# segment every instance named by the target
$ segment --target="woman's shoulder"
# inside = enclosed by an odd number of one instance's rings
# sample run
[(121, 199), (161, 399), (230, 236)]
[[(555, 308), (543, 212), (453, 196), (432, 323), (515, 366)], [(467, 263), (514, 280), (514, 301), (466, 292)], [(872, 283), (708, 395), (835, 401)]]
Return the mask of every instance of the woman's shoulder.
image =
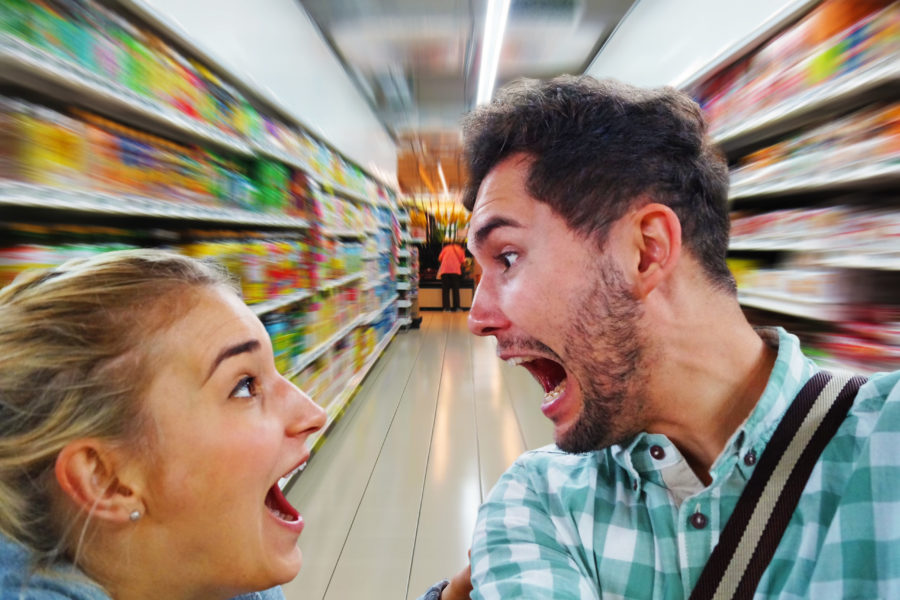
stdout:
[(0, 600), (110, 600), (107, 594), (75, 568), (64, 568), (35, 571), (30, 566), (29, 553), (26, 548), (4, 536), (0, 535)]
[(0, 576), (0, 600), (110, 600), (109, 596), (99, 587), (85, 579), (73, 575), (63, 574), (56, 575), (52, 574), (33, 573), (25, 569), (17, 571), (10, 571), (4, 566)]
[(280, 586), (259, 592), (255, 592), (237, 597), (231, 600), (284, 600), (284, 595), (281, 587)]
[[(23, 546), (0, 534), (0, 600), (111, 600), (108, 594), (73, 566), (61, 567), (44, 571), (35, 571), (30, 568), (29, 553)], [(285, 600), (281, 587), (274, 588), (237, 597), (233, 600)]]

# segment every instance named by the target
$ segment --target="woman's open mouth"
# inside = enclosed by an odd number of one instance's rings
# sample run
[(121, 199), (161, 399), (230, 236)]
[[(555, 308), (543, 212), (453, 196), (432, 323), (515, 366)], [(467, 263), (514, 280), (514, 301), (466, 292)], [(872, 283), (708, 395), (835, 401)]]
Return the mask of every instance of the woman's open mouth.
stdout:
[(301, 519), (300, 514), (287, 500), (276, 482), (272, 485), (267, 494), (265, 500), (265, 504), (270, 513), (280, 520), (287, 522), (296, 522)]

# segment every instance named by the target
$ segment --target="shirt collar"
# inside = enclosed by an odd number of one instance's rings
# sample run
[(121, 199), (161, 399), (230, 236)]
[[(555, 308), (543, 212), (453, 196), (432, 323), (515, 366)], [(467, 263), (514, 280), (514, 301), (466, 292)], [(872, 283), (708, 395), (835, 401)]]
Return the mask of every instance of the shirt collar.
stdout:
[[(734, 456), (741, 458), (750, 451), (761, 453), (791, 402), (803, 385), (815, 370), (813, 362), (802, 354), (798, 338), (781, 328), (757, 328), (758, 333), (765, 342), (777, 350), (776, 360), (764, 391), (756, 405), (742, 425), (736, 430), (713, 465), (710, 474), (715, 481), (734, 465)], [(673, 457), (657, 463), (647, 461), (645, 455), (649, 446), (655, 444), (663, 444), (674, 451), (674, 447), (664, 435), (640, 433), (627, 443), (612, 446), (610, 450), (615, 461), (637, 481), (641, 478), (640, 472), (647, 476), (647, 470), (666, 466)]]
[(801, 388), (816, 369), (811, 360), (803, 355), (798, 338), (780, 327), (775, 328), (758, 328), (757, 331), (764, 342), (777, 350), (777, 356), (766, 386), (758, 402), (745, 421), (733, 434), (722, 453), (713, 464), (711, 473), (715, 479), (721, 465), (730, 454), (735, 453), (742, 457), (751, 451), (761, 454), (789, 406)]

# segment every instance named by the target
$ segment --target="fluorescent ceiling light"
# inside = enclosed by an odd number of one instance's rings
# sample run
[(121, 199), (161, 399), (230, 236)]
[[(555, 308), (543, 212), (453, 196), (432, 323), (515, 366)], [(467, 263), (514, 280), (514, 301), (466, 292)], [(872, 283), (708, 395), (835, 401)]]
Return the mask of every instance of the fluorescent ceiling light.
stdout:
[(437, 166), (437, 169), (444, 193), (447, 194), (449, 193), (448, 188), (445, 177), (440, 161)]
[(500, 55), (510, 4), (510, 0), (489, 0), (482, 43), (477, 98), (477, 105), (487, 104), (491, 100), (497, 73)]

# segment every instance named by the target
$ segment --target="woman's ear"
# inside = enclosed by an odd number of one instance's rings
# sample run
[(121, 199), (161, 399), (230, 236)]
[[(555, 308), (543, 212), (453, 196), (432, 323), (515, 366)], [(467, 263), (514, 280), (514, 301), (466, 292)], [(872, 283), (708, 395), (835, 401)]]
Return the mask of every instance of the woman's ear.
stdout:
[(64, 447), (58, 456), (55, 465), (55, 474), (57, 482), (65, 495), (75, 506), (78, 510), (90, 515), (94, 519), (123, 523), (134, 519), (133, 513), (141, 514), (144, 510), (139, 496), (130, 484), (122, 478), (121, 473), (117, 471), (119, 454), (102, 441), (88, 438), (74, 441)]
[(634, 213), (634, 239), (637, 247), (638, 263), (636, 271), (636, 291), (639, 297), (645, 297), (670, 275), (679, 261), (682, 245), (680, 220), (670, 207), (657, 203), (651, 203), (642, 207)]

